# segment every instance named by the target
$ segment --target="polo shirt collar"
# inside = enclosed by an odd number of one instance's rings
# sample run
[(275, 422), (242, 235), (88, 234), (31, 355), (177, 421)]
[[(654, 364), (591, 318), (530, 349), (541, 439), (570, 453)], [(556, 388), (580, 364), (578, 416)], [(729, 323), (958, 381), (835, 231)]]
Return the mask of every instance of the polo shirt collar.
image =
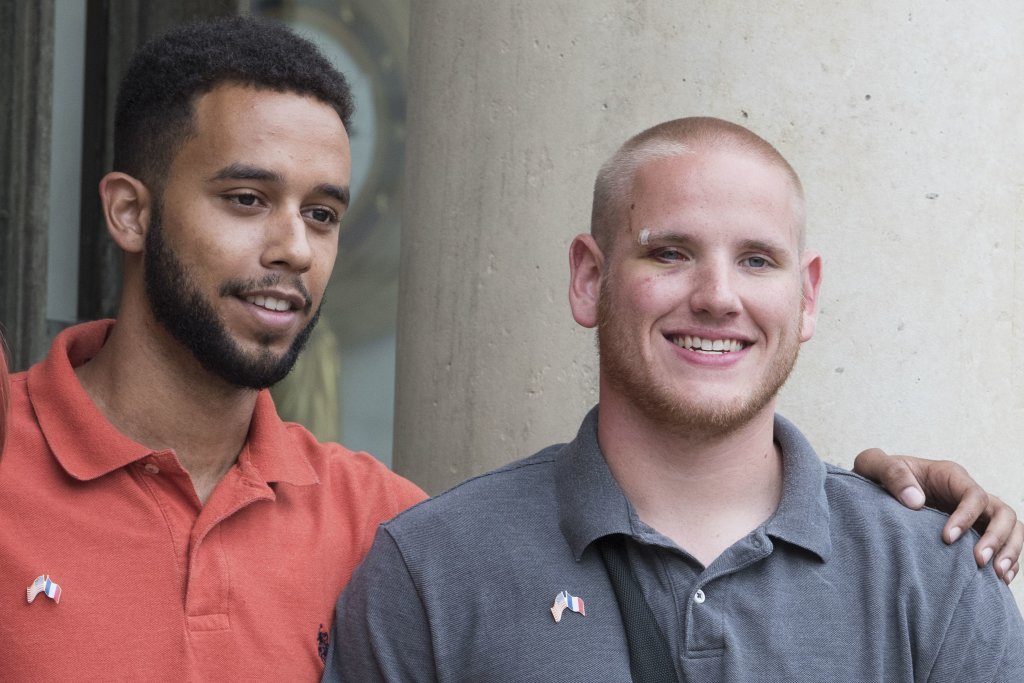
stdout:
[(292, 442), (288, 425), (282, 421), (278, 415), (269, 390), (262, 390), (258, 394), (247, 440), (239, 459), (240, 465), (251, 464), (266, 482), (282, 482), (298, 486), (318, 484), (320, 479), (302, 449)]
[(599, 406), (594, 406), (585, 417), (574, 440), (563, 447), (556, 457), (555, 482), (559, 507), (560, 527), (569, 544), (574, 557), (578, 561), (589, 544), (603, 536), (617, 533), (634, 535), (635, 531), (633, 521), (636, 517), (631, 505), (612, 475), (598, 443), (597, 431)]
[[(597, 438), (598, 410), (596, 405), (586, 416), (574, 440), (561, 448), (555, 460), (555, 484), (559, 509), (560, 526), (575, 559), (579, 560), (589, 544), (601, 537), (618, 533), (635, 536), (642, 532), (635, 512), (608, 468)], [(825, 467), (798, 429), (783, 417), (775, 415), (774, 433), (783, 453), (783, 490), (779, 507), (764, 526), (766, 534), (810, 551), (826, 562), (830, 556), (829, 511), (824, 489)]]
[(75, 375), (74, 368), (87, 362), (100, 351), (115, 321), (103, 320), (75, 326), (62, 331), (55, 339), (46, 358), (29, 369), (27, 381), (28, 395), (45, 439), (60, 464), (70, 476), (83, 481), (92, 480), (151, 454), (151, 450), (121, 434), (107, 419), (89, 397)]
[[(117, 430), (93, 402), (78, 380), (73, 369), (92, 359), (103, 346), (115, 322), (110, 319), (76, 325), (63, 331), (56, 337), (46, 358), (29, 370), (27, 384), (29, 398), (43, 434), (56, 459), (69, 475), (81, 481), (93, 480), (152, 454), (153, 450), (132, 440)], [(278, 417), (268, 390), (258, 395), (247, 441), (238, 461), (243, 470), (254, 468), (259, 477), (268, 483), (278, 481), (301, 485), (318, 483), (318, 477), (300, 448), (289, 448), (288, 427)]]
[(765, 532), (769, 535), (813, 552), (824, 562), (831, 558), (830, 513), (825, 490), (826, 467), (801, 432), (790, 422), (776, 413), (774, 421), (774, 436), (783, 453), (783, 489), (780, 503), (776, 511), (765, 525)]

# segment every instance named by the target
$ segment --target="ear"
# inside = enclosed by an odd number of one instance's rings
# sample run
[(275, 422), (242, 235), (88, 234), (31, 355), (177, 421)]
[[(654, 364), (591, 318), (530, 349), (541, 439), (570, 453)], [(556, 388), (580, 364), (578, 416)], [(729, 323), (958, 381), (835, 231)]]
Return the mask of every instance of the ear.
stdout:
[(104, 176), (100, 182), (99, 189), (108, 231), (115, 243), (127, 253), (141, 253), (152, 214), (152, 197), (150, 191), (140, 180), (121, 172), (111, 172)]
[(803, 307), (801, 319), (800, 341), (805, 342), (812, 338), (815, 331), (821, 280), (822, 258), (818, 253), (811, 251), (805, 251), (801, 260), (801, 272)]
[(580, 234), (575, 237), (570, 247), (569, 257), (570, 265), (570, 276), (569, 299), (574, 319), (583, 327), (592, 328), (597, 325), (599, 296), (604, 257), (592, 236), (588, 234)]

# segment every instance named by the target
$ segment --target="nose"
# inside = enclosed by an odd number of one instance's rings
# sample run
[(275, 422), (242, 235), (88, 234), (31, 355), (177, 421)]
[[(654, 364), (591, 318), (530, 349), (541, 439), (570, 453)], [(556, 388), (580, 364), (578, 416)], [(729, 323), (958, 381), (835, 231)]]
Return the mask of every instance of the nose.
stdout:
[(723, 318), (737, 315), (741, 308), (741, 304), (735, 281), (736, 273), (731, 264), (723, 260), (711, 260), (704, 263), (693, 272), (695, 280), (690, 303), (692, 312), (706, 314), (716, 318)]
[(268, 226), (261, 264), (270, 269), (285, 269), (302, 274), (311, 268), (313, 254), (308, 233), (309, 229), (299, 210), (283, 209), (280, 214), (272, 217)]

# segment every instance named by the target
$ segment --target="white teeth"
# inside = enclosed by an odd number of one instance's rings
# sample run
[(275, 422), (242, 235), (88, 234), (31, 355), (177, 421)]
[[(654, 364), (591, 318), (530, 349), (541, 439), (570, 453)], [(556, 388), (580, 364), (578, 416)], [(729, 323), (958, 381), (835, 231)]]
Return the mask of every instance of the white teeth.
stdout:
[(279, 300), (272, 297), (260, 295), (254, 296), (247, 296), (246, 301), (253, 304), (267, 309), (273, 311), (285, 311), (291, 309), (291, 304), (285, 300)]
[(744, 348), (744, 343), (738, 340), (732, 339), (718, 339), (714, 340), (701, 338), (696, 336), (684, 335), (684, 336), (672, 338), (673, 343), (683, 348), (709, 353), (726, 353), (738, 351)]

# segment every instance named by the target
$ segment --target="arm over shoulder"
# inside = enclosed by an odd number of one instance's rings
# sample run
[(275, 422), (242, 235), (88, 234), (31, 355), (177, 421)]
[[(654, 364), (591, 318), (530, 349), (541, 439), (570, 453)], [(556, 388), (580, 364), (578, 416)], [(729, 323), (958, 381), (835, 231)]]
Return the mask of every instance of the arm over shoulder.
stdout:
[(421, 599), (410, 575), (400, 550), (386, 528), (380, 527), (377, 532), (372, 548), (337, 603), (328, 656), (323, 681), (344, 681), (360, 683), (384, 682), (405, 683), (436, 681), (431, 632)]

